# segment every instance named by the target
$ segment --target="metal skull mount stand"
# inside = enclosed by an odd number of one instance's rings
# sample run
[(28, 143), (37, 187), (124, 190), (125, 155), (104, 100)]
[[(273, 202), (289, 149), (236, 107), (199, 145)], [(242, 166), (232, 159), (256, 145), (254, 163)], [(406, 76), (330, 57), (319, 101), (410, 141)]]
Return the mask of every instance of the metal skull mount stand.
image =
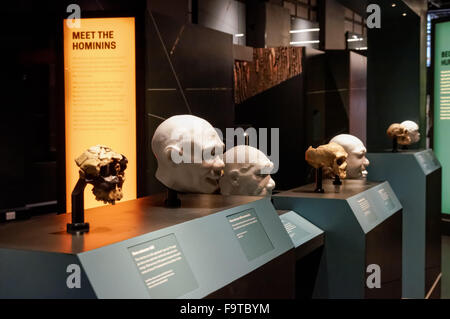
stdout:
[(339, 144), (331, 142), (330, 144), (321, 145), (317, 148), (309, 147), (305, 154), (305, 159), (315, 170), (315, 176), (316, 186), (314, 192), (319, 193), (324, 193), (322, 182), (323, 176), (323, 172), (324, 168), (327, 175), (335, 176), (334, 185), (339, 185), (343, 183), (339, 180), (346, 178), (347, 159), (348, 155), (344, 148)]
[(77, 158), (75, 161), (80, 168), (79, 177), (71, 196), (72, 204), (72, 223), (67, 223), (67, 232), (73, 234), (89, 232), (89, 224), (84, 221), (84, 191), (87, 184), (93, 184), (92, 191), (98, 201), (113, 204), (123, 198), (122, 188), (125, 178), (124, 176), (128, 161), (125, 156), (114, 152), (109, 147), (98, 145), (90, 148)]

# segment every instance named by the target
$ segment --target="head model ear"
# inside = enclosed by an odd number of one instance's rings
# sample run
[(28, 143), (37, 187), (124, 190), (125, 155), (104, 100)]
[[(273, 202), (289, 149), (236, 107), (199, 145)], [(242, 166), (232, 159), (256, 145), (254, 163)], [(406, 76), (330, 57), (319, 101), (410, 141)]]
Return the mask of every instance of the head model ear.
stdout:
[(183, 158), (183, 149), (178, 146), (174, 144), (170, 145), (169, 145), (164, 149), (164, 153), (167, 159), (171, 166), (174, 166), (181, 163)]
[(229, 172), (230, 180), (230, 181), (234, 188), (239, 186), (239, 171), (238, 169), (234, 169)]

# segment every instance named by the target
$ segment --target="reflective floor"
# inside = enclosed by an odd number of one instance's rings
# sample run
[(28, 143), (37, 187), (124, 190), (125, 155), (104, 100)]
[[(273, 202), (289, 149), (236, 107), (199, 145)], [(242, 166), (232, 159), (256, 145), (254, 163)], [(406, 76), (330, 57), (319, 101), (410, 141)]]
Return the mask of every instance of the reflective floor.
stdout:
[(441, 294), (441, 298), (444, 299), (450, 299), (450, 237), (448, 236), (443, 236), (442, 239), (442, 263)]

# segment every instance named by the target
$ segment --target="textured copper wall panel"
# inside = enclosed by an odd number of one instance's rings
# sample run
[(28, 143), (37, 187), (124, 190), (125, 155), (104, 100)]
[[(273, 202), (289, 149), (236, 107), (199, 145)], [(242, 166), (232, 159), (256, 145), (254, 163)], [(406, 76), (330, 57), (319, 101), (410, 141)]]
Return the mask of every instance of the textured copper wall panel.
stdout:
[(302, 73), (302, 47), (280, 47), (276, 48), (257, 48), (253, 49), (253, 62), (239, 61), (235, 61), (234, 68), (235, 103), (238, 104), (253, 96), (279, 84), (282, 82)]

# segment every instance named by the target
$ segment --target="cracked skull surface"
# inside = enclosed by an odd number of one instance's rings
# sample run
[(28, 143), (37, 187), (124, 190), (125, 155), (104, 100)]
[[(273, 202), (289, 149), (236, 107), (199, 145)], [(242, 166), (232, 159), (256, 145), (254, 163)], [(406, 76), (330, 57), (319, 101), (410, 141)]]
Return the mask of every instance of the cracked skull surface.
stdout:
[(123, 196), (122, 188), (125, 178), (125, 170), (127, 167), (128, 159), (123, 155), (115, 152), (110, 148), (103, 145), (97, 145), (89, 148), (74, 160), (80, 169), (80, 178), (82, 178), (88, 183), (93, 185), (92, 191), (98, 201), (102, 201), (105, 203), (115, 204), (115, 201), (121, 200)]
[(309, 147), (305, 154), (305, 158), (309, 165), (315, 168), (323, 168), (333, 174), (338, 176), (342, 179), (346, 178), (347, 158), (348, 155), (344, 148), (340, 145), (335, 143), (331, 143), (319, 146), (318, 148)]
[(397, 140), (398, 144), (403, 145), (410, 145), (411, 143), (411, 137), (409, 136), (407, 128), (403, 125), (402, 124), (394, 123), (395, 124), (391, 124), (387, 130), (387, 134), (391, 139), (397, 138)]

